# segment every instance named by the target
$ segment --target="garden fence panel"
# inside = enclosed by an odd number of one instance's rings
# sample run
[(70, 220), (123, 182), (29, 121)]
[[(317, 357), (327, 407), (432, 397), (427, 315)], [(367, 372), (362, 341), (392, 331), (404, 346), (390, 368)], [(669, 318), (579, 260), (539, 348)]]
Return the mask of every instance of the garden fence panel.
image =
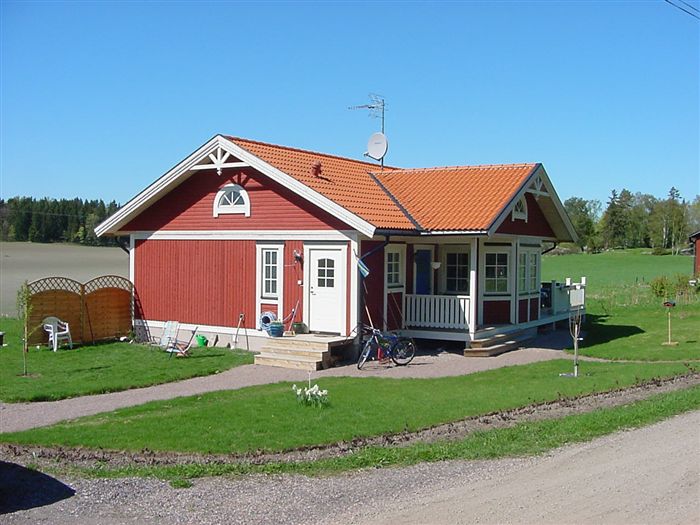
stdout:
[(128, 336), (132, 330), (132, 309), (133, 285), (129, 280), (119, 276), (110, 275), (96, 278), (84, 284), (65, 277), (50, 277), (28, 283), (31, 312), (28, 318), (29, 330), (38, 327), (29, 337), (29, 344), (47, 344), (48, 336), (41, 325), (43, 318), (54, 316), (69, 323), (73, 341), (77, 343), (85, 343), (117, 338), (121, 336)]

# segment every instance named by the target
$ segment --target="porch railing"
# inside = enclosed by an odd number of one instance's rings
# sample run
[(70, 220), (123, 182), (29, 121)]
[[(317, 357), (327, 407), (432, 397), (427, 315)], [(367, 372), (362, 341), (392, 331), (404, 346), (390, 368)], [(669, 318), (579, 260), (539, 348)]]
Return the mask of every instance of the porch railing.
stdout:
[(404, 322), (408, 327), (428, 328), (469, 329), (469, 296), (424, 295), (405, 294)]

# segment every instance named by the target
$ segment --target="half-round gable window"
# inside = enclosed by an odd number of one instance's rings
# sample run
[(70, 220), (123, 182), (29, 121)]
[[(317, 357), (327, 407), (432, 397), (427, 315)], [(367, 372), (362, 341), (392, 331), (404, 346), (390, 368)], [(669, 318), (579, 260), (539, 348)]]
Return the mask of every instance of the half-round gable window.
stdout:
[(527, 221), (528, 217), (527, 203), (524, 194), (515, 205), (512, 212), (512, 221), (517, 219)]
[(221, 188), (216, 195), (214, 201), (213, 216), (217, 217), (222, 214), (242, 214), (246, 217), (250, 217), (250, 201), (247, 193), (245, 189), (239, 185), (235, 184), (230, 184)]

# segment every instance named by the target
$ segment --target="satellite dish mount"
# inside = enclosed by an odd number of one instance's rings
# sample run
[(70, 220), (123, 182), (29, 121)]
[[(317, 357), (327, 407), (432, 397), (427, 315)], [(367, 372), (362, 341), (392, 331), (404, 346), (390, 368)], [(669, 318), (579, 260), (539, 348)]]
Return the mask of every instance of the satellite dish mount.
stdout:
[(365, 156), (381, 162), (381, 166), (383, 169), (384, 160), (388, 147), (388, 142), (384, 134), (385, 128), (385, 100), (381, 95), (373, 94), (368, 95), (372, 103), (356, 106), (351, 106), (347, 109), (370, 109), (369, 116), (381, 119), (381, 131), (370, 136)]

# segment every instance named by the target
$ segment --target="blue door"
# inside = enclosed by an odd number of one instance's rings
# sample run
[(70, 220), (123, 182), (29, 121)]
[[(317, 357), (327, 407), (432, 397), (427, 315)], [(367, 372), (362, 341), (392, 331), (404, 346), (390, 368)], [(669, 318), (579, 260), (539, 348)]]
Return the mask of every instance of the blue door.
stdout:
[(431, 263), (432, 255), (431, 250), (425, 249), (419, 249), (414, 253), (415, 271), (415, 294), (431, 294), (431, 271), (432, 273)]

